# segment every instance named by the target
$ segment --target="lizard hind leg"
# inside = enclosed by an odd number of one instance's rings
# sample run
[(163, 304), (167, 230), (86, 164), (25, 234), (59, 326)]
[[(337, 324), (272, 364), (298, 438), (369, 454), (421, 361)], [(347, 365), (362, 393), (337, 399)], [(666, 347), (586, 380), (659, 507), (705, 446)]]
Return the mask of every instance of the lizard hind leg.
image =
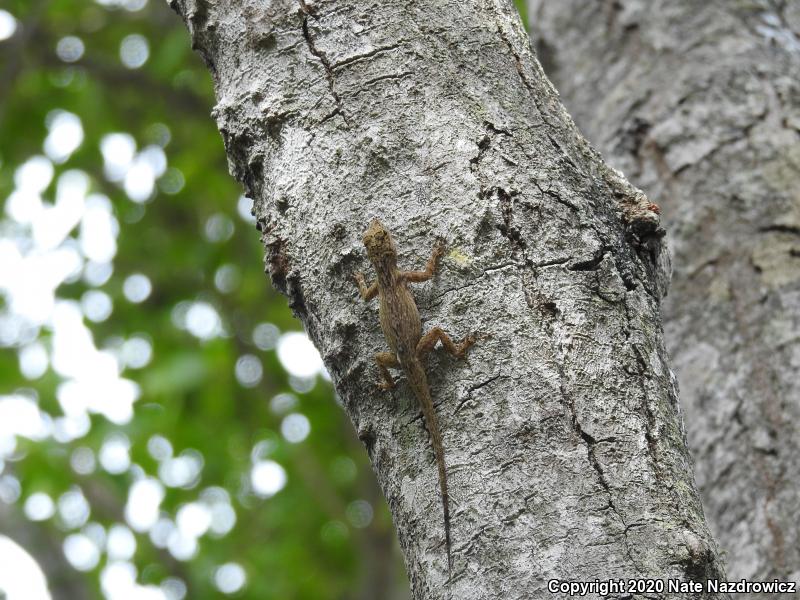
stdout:
[(463, 358), (466, 354), (467, 350), (477, 341), (473, 335), (467, 336), (461, 343), (457, 344), (439, 327), (434, 327), (419, 340), (416, 349), (417, 356), (421, 359), (431, 352), (438, 341), (441, 341), (443, 346), (447, 352), (457, 358)]
[(375, 360), (380, 370), (382, 380), (377, 385), (383, 390), (388, 390), (394, 388), (396, 384), (388, 368), (399, 368), (400, 364), (395, 354), (391, 352), (382, 352), (374, 354)]

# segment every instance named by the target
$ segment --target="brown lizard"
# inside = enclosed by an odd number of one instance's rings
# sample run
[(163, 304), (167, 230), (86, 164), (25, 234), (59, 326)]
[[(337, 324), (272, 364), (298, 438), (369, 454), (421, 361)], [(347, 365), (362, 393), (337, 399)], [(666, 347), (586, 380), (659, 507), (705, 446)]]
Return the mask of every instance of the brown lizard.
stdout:
[(397, 251), (392, 237), (379, 220), (374, 219), (364, 234), (363, 241), (369, 258), (376, 272), (377, 280), (367, 287), (362, 273), (356, 273), (354, 277), (362, 297), (366, 302), (378, 295), (380, 300), (380, 324), (391, 352), (376, 353), (375, 358), (382, 376), (381, 389), (388, 390), (395, 387), (395, 381), (387, 368), (400, 368), (406, 376), (408, 383), (420, 406), (430, 435), (437, 465), (444, 516), (445, 539), (449, 574), (452, 569), (450, 530), (449, 499), (443, 446), (424, 365), (424, 360), (439, 340), (448, 352), (459, 359), (465, 356), (467, 349), (475, 343), (475, 337), (471, 335), (456, 345), (442, 329), (435, 327), (423, 336), (420, 316), (416, 304), (407, 284), (426, 281), (432, 278), (444, 249), (441, 244), (436, 244), (424, 271), (399, 271), (397, 264)]

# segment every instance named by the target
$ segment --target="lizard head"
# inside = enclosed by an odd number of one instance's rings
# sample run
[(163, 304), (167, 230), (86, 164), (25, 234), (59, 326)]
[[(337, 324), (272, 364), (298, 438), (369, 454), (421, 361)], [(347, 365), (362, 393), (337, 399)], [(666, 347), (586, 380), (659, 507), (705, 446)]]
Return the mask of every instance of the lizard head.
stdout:
[(397, 253), (394, 242), (388, 230), (384, 227), (380, 221), (376, 218), (370, 224), (363, 236), (363, 242), (367, 250), (368, 255), (372, 263), (376, 265), (381, 264), (392, 263), (396, 261)]

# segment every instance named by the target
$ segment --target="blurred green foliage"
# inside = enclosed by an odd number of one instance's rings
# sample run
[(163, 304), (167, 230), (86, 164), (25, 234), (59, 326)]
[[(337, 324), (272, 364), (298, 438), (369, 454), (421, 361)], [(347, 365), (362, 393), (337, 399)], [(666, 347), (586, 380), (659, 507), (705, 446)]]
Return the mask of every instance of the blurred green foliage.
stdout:
[[(258, 349), (252, 335), (258, 324), (271, 323), (282, 332), (300, 329), (283, 298), (272, 289), (262, 265), (263, 250), (253, 224), (237, 212), (241, 189), (229, 175), (221, 139), (209, 115), (214, 96), (207, 69), (190, 49), (186, 29), (163, 1), (91, 2), (84, 0), (12, 0), (1, 7), (16, 18), (17, 32), (0, 44), (0, 200), (12, 194), (17, 167), (41, 152), (53, 110), (64, 110), (79, 116), (85, 137), (65, 163), (55, 165), (55, 179), (41, 195), (52, 203), (59, 174), (78, 168), (90, 176), (91, 190), (108, 196), (120, 227), (110, 280), (95, 287), (79, 277), (58, 287), (57, 298), (80, 300), (89, 289), (99, 289), (114, 301), (110, 317), (97, 323), (86, 321), (97, 347), (114, 349), (135, 333), (152, 343), (153, 359), (141, 369), (125, 369), (123, 376), (136, 382), (141, 390), (131, 422), (119, 426), (94, 413), (88, 433), (70, 442), (18, 440), (16, 452), (6, 461), (4, 473), (20, 481), (20, 496), (0, 523), (0, 533), (36, 529), (26, 547), (46, 572), (54, 597), (74, 597), (76, 588), (90, 598), (102, 598), (101, 576), (110, 559), (102, 555), (97, 566), (84, 573), (65, 568), (44, 546), (61, 547), (65, 537), (76, 530), (57, 518), (22, 523), (24, 502), (37, 491), (56, 499), (77, 486), (91, 505), (90, 521), (106, 528), (125, 521), (124, 510), (132, 483), (143, 476), (158, 477), (160, 465), (147, 445), (158, 435), (169, 441), (176, 455), (192, 449), (202, 454), (203, 467), (198, 481), (167, 489), (160, 511), (172, 521), (182, 505), (197, 501), (209, 486), (227, 490), (237, 517), (234, 529), (223, 535), (204, 534), (194, 557), (181, 561), (153, 542), (147, 533), (136, 533), (135, 565), (139, 583), (157, 585), (172, 577), (185, 582), (187, 599), (221, 597), (214, 580), (219, 566), (233, 561), (244, 568), (247, 583), (235, 597), (260, 599), (404, 598), (408, 589), (389, 516), (362, 449), (325, 379), (293, 380), (271, 349)], [(147, 202), (131, 202), (121, 187), (104, 176), (101, 140), (112, 132), (129, 132), (139, 150), (151, 144), (162, 146), (169, 165)], [(0, 395), (33, 388), (40, 408), (55, 418), (63, 411), (56, 397), (63, 377), (51, 369), (28, 381), (20, 372), (17, 344), (0, 349)], [(122, 433), (129, 439), (131, 467), (113, 475), (98, 465), (90, 474), (78, 474), (72, 465), (76, 449), (89, 448), (96, 458), (110, 437)], [(222, 317), (224, 333), (204, 341), (175, 325), (176, 310), (195, 300), (211, 304)], [(287, 485), (270, 498), (251, 493), (250, 477), (254, 452), (284, 467)], [(287, 411), (307, 416), (311, 433), (300, 443), (290, 443), (280, 431), (287, 412), (270, 401), (280, 394), (292, 394), (298, 403)], [(150, 55), (140, 68), (127, 68), (120, 59), (120, 45), (132, 34), (144, 36)], [(237, 359), (253, 354), (263, 366), (264, 377), (250, 388), (235, 377)], [(152, 283), (152, 294), (141, 304), (127, 300), (123, 290), (127, 276), (142, 272)], [(68, 36), (79, 38), (84, 52), (76, 59), (58, 46)], [(19, 234), (19, 227), (5, 220), (0, 235)], [(37, 337), (49, 348), (51, 332), (45, 325)], [(225, 235), (208, 234), (217, 226)]]
[(514, 4), (518, 11), (520, 15), (523, 24), (527, 29), (528, 23), (528, 19), (527, 4), (525, 0), (514, 0)]

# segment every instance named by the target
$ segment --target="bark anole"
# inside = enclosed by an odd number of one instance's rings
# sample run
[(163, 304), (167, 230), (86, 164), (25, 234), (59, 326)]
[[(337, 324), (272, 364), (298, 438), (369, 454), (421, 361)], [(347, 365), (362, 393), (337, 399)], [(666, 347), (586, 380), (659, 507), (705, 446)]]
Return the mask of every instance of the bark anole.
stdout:
[(448, 352), (460, 359), (475, 342), (475, 338), (472, 334), (456, 345), (442, 329), (435, 327), (423, 336), (418, 308), (407, 284), (426, 281), (433, 277), (439, 259), (444, 251), (440, 244), (436, 245), (424, 271), (400, 271), (397, 266), (397, 250), (390, 234), (376, 218), (363, 235), (363, 240), (369, 258), (376, 272), (377, 280), (368, 287), (361, 272), (354, 275), (362, 298), (367, 302), (377, 295), (380, 301), (380, 324), (391, 352), (376, 353), (375, 358), (382, 376), (381, 389), (388, 390), (395, 387), (395, 382), (388, 368), (399, 368), (405, 373), (409, 385), (421, 408), (430, 437), (438, 468), (439, 481), (444, 514), (445, 539), (449, 574), (452, 569), (448, 488), (443, 446), (424, 365), (424, 360), (439, 340)]

